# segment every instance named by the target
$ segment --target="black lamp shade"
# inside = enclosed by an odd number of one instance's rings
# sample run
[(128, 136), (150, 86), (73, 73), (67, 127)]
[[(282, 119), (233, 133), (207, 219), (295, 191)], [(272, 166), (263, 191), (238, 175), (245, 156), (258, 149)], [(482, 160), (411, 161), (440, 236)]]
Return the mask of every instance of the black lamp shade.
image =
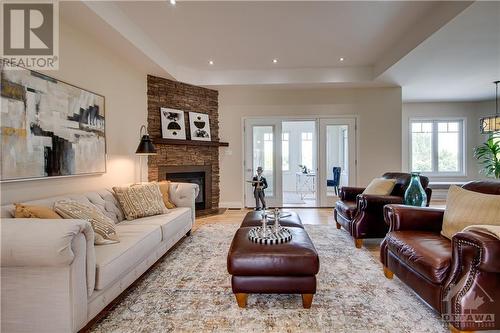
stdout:
[(137, 148), (136, 153), (138, 155), (154, 155), (156, 154), (156, 150), (148, 134), (142, 136), (141, 140)]

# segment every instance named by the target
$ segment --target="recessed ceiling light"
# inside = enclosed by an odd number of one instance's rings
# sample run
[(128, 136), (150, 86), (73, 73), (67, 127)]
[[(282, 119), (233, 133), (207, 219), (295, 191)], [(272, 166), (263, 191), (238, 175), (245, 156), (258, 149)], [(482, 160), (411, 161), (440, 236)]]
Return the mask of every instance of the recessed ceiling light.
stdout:
[(213, 60), (209, 60), (208, 64), (209, 62), (209, 65), (214, 65), (214, 61)]
[(177, 4), (176, 3), (176, 0), (170, 0), (170, 4), (173, 5)]
[(339, 61), (343, 62), (344, 60), (344, 58), (342, 57), (338, 59), (340, 60)]
[(276, 63), (274, 64), (278, 63), (278, 59), (273, 59), (273, 63)]

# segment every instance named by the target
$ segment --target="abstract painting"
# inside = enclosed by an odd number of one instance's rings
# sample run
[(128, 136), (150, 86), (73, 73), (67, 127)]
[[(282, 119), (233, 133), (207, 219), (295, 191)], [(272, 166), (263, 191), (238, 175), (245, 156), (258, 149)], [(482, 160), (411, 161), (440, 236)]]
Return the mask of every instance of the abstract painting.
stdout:
[(206, 114), (193, 112), (189, 112), (190, 127), (191, 139), (201, 141), (211, 141), (210, 129), (209, 116)]
[(1, 79), (0, 115), (1, 125), (1, 180), (5, 181), (102, 173), (106, 172), (106, 149), (104, 97), (97, 94), (60, 81), (40, 73), (20, 68), (14, 70), (0, 67)]
[(179, 139), (186, 140), (186, 135), (185, 126), (184, 111), (167, 108), (160, 108), (161, 118), (162, 133), (162, 137), (168, 139)]

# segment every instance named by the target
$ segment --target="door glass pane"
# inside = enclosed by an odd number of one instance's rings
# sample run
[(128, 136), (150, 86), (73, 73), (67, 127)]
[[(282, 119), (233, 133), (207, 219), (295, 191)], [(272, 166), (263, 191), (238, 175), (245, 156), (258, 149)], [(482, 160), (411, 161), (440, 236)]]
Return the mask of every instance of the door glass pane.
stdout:
[(265, 190), (266, 196), (273, 196), (274, 187), (273, 189), (274, 177), (273, 178), (274, 163), (274, 151), (273, 153), (274, 138), (273, 134), (274, 130), (273, 126), (253, 126), (253, 172), (254, 176), (259, 165), (264, 169), (263, 174), (267, 181), (269, 187)]
[(432, 122), (413, 122), (412, 125), (412, 136), (411, 140), (412, 144), (412, 171), (425, 172), (432, 172)]
[(311, 132), (302, 132), (301, 135), (301, 165), (305, 167), (309, 170), (313, 170), (314, 169), (313, 160), (313, 133)]
[(348, 184), (348, 174), (349, 170), (348, 159), (349, 154), (348, 147), (348, 125), (326, 125), (326, 173), (327, 179), (323, 180), (322, 183), (327, 185), (327, 196), (334, 196), (338, 194), (338, 187)]
[(456, 172), (460, 171), (459, 158), (459, 122), (440, 122), (438, 125), (438, 172)]

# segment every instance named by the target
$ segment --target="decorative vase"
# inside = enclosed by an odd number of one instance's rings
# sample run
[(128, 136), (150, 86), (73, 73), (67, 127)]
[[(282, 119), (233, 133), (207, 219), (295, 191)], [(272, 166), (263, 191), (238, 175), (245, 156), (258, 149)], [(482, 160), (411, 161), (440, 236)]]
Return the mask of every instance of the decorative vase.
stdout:
[(411, 179), (408, 187), (405, 192), (404, 199), (404, 203), (407, 205), (422, 207), (425, 207), (427, 203), (427, 196), (425, 191), (421, 184), (420, 179), (420, 173), (416, 172), (411, 172)]

